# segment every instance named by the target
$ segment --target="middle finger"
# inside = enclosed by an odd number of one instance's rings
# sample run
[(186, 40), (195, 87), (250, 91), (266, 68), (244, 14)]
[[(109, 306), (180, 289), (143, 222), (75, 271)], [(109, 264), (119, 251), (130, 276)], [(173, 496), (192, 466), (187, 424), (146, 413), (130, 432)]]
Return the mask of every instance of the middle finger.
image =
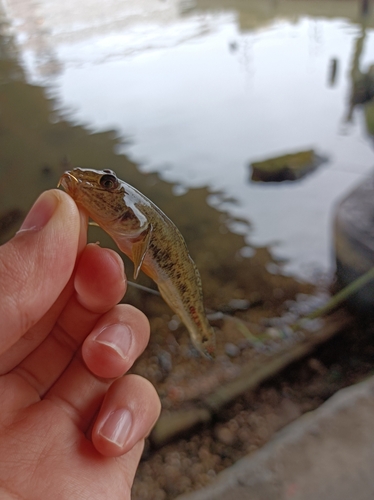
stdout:
[(41, 397), (51, 387), (68, 365), (85, 338), (91, 331), (102, 314), (114, 307), (122, 297), (126, 288), (126, 282), (124, 278), (123, 264), (119, 256), (113, 251), (94, 245), (88, 245), (83, 252), (74, 277), (74, 286), (76, 291), (70, 299), (48, 337), (28, 356), (14, 369), (12, 373), (17, 373), (34, 387)]

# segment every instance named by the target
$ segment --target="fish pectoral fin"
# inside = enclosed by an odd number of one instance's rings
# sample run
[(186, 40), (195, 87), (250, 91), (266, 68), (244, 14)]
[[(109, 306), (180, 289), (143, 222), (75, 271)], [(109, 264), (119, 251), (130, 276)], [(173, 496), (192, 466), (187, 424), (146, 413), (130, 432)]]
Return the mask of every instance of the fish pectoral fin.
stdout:
[(152, 226), (150, 225), (141, 235), (140, 239), (132, 244), (132, 258), (134, 265), (134, 279), (136, 279), (138, 275), (141, 268), (142, 264), (150, 243), (152, 232)]

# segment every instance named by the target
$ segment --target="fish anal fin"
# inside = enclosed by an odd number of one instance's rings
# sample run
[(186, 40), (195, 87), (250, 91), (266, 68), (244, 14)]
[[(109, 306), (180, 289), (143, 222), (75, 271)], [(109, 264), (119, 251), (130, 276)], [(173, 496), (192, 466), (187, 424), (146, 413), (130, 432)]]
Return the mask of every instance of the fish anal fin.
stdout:
[(136, 279), (138, 275), (140, 270), (150, 243), (152, 232), (152, 227), (150, 224), (141, 234), (137, 239), (132, 245), (132, 260), (134, 264), (134, 279)]

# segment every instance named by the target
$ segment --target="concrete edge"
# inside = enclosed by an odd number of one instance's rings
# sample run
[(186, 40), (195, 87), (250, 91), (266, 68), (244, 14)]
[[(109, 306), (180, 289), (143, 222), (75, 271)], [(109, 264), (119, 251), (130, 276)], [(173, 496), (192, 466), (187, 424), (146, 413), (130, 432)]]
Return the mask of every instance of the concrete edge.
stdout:
[(236, 464), (219, 474), (213, 484), (206, 488), (193, 493), (178, 496), (177, 500), (221, 500), (229, 498), (244, 500), (312, 500), (319, 499), (340, 500), (356, 498), (354, 500), (372, 500), (374, 496), (374, 376), (363, 382), (341, 390), (316, 410), (306, 414), (277, 433), (274, 438), (260, 450), (240, 460)]

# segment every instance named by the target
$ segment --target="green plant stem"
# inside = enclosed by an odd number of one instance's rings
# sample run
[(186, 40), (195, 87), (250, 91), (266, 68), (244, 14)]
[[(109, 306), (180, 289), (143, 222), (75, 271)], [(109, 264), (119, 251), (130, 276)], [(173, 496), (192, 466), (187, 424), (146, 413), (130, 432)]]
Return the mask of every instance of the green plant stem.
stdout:
[(374, 267), (368, 271), (341, 290), (330, 299), (327, 304), (317, 309), (304, 318), (311, 319), (315, 319), (320, 317), (324, 315), (329, 312), (354, 293), (371, 281), (374, 280)]

